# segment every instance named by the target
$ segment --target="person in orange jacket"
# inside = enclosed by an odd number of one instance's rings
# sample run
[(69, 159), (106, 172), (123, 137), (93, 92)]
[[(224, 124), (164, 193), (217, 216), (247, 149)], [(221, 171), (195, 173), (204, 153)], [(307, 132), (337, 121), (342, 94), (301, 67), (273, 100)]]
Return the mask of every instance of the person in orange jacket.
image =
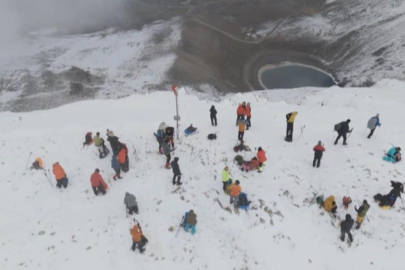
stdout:
[(105, 182), (102, 177), (99, 173), (100, 172), (99, 169), (95, 169), (95, 172), (92, 174), (90, 179), (91, 185), (95, 195), (98, 196), (99, 191), (100, 192), (104, 195), (106, 194), (106, 190), (108, 189), (108, 185)]
[(247, 103), (246, 110), (247, 122), (246, 120), (247, 126), (246, 124), (247, 128), (246, 128), (248, 131), (251, 126), (251, 108), (250, 103)]
[(258, 172), (261, 173), (262, 173), (263, 169), (263, 165), (264, 167), (267, 160), (266, 154), (264, 150), (260, 147), (258, 149), (257, 156), (256, 156), (259, 162), (259, 167)]
[(60, 188), (63, 186), (65, 188), (67, 188), (68, 183), (68, 179), (64, 170), (61, 165), (57, 162), (53, 164), (53, 173), (55, 176), (56, 181), (57, 179), (57, 187)]
[(244, 101), (241, 105), (240, 103), (237, 109), (237, 116), (236, 125), (238, 125), (238, 120), (244, 120), (244, 117), (246, 113), (246, 104)]
[(133, 243), (131, 248), (134, 252), (138, 246), (139, 249), (141, 254), (142, 253), (146, 250), (142, 247), (144, 246), (144, 242), (142, 240), (143, 234), (140, 226), (138, 222), (135, 222), (135, 224), (131, 230), (130, 229), (130, 233), (132, 237)]
[(234, 185), (233, 183), (230, 188), (230, 204), (234, 204), (235, 208), (237, 207), (238, 198), (242, 190), (240, 184), (239, 180), (236, 180)]
[(41, 158), (37, 157), (33, 163), (32, 162), (32, 167), (29, 169), (33, 170), (31, 169), (39, 170), (43, 170), (43, 162)]
[(128, 150), (125, 144), (121, 143), (121, 149), (119, 150), (118, 157), (118, 161), (120, 165), (122, 171), (124, 172), (128, 172), (129, 170), (129, 165)]

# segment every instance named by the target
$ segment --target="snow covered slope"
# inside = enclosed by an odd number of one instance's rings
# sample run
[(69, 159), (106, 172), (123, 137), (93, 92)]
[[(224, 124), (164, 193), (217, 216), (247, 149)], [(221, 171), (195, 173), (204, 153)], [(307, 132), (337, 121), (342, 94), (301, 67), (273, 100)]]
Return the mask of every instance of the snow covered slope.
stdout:
[[(230, 95), (217, 104), (180, 92), (181, 131), (191, 123), (199, 129), (200, 133), (186, 138), (181, 133), (174, 156), (179, 156), (184, 185), (178, 190), (171, 185), (172, 173), (163, 168), (165, 158), (157, 153), (158, 146), (153, 135), (161, 121), (174, 125), (175, 101), (171, 92), (161, 92), (133, 96), (117, 100), (97, 100), (78, 102), (48, 111), (38, 111), (27, 113), (0, 113), (1, 150), (0, 155), (0, 269), (249, 269), (403, 269), (401, 258), (405, 250), (405, 217), (399, 200), (391, 211), (383, 211), (372, 200), (373, 194), (390, 192), (390, 180), (402, 181), (405, 170), (402, 163), (394, 165), (382, 161), (383, 152), (391, 147), (390, 143), (401, 146), (405, 128), (400, 122), (405, 116), (403, 105), (405, 101), (404, 83), (384, 80), (371, 89), (297, 89), (294, 97), (291, 92), (260, 92)], [(307, 206), (314, 193), (337, 196), (339, 218), (343, 218), (346, 213), (341, 204), (342, 197), (349, 194), (354, 199), (367, 199), (371, 205), (368, 217), (359, 231), (354, 231), (354, 243), (351, 248), (338, 239), (339, 229), (331, 225), (331, 218), (315, 205)], [(268, 162), (262, 175), (255, 172), (241, 173), (232, 161), (235, 154), (232, 149), (236, 141), (235, 113), (237, 104), (242, 101), (252, 102), (252, 129), (246, 132), (245, 140), (252, 149), (261, 145), (267, 152)], [(80, 150), (87, 131), (104, 133), (107, 128), (112, 129), (128, 146), (130, 154), (130, 170), (120, 181), (112, 182), (109, 158), (99, 160), (94, 146)], [(253, 202), (249, 215), (242, 211), (239, 216), (224, 209), (229, 206), (229, 197), (223, 194), (220, 174), (225, 165), (230, 165), (232, 178), (241, 180), (242, 188)], [(131, 239), (129, 228), (133, 223), (132, 218), (126, 218), (123, 200), (126, 190), (136, 195), (140, 208), (138, 219), (149, 242), (144, 256), (130, 251)], [(43, 158), (48, 170), (56, 160), (65, 168), (70, 181), (69, 189), (59, 190), (51, 187), (42, 172), (25, 170), (27, 158), (32, 150), (30, 164), (37, 155)], [(197, 232), (194, 236), (183, 232), (175, 239), (175, 232), (182, 215), (193, 208), (198, 218)], [(333, 145), (334, 138), (333, 125), (349, 118), (354, 130), (348, 141), (349, 146)], [(96, 167), (111, 186), (106, 196), (95, 197), (91, 190), (89, 178)], [(291, 144), (284, 142), (285, 126), (285, 114), (294, 110), (299, 111), (295, 125), (295, 141)], [(381, 114), (382, 128), (376, 136), (369, 141), (363, 133), (368, 119), (377, 113)], [(326, 150), (320, 170), (311, 166), (313, 155), (312, 148), (319, 139), (325, 143)], [(208, 110), (213, 103), (217, 107), (219, 127), (210, 126)], [(205, 136), (214, 132), (218, 133), (218, 141), (208, 141)], [(304, 135), (297, 141), (301, 126), (305, 126)], [(354, 203), (348, 211), (355, 218)], [(252, 158), (253, 153), (244, 153), (245, 158)], [(288, 102), (281, 101), (284, 95)]]

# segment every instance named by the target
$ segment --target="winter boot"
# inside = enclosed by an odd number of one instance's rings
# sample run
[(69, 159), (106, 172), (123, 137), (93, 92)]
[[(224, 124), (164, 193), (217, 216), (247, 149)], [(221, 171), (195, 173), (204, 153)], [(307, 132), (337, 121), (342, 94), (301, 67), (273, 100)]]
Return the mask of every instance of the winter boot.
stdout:
[(113, 176), (113, 180), (116, 181), (117, 177), (118, 176)]
[(183, 184), (179, 181), (178, 180), (177, 185), (181, 185)]
[(167, 169), (170, 169), (170, 163), (168, 161), (165, 165), (166, 170)]
[(162, 147), (159, 147), (159, 154), (163, 154), (163, 152)]

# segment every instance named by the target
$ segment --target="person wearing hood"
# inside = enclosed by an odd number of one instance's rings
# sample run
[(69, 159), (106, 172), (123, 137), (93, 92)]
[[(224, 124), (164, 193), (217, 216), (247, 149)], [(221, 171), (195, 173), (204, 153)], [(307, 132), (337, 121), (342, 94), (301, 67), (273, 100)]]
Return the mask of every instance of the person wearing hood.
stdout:
[(213, 104), (210, 110), (210, 117), (212, 125), (213, 126), (217, 126), (217, 116), (216, 118), (217, 112), (214, 105)]
[(100, 172), (99, 169), (95, 169), (95, 171), (91, 176), (90, 182), (95, 195), (98, 196), (98, 193), (102, 193), (104, 196), (106, 193), (107, 188), (108, 190), (108, 186), (105, 182), (102, 177), (99, 173)]
[(238, 125), (238, 121), (240, 120), (244, 120), (244, 117), (246, 113), (246, 104), (244, 101), (241, 105), (240, 103), (237, 109), (237, 115), (236, 126)]
[(118, 155), (118, 154), (120, 150), (121, 144), (118, 137), (115, 136), (113, 131), (107, 129), (107, 139), (110, 143), (110, 145), (114, 155)]
[(359, 209), (358, 210), (356, 206), (355, 209), (356, 213), (357, 211), (358, 217), (357, 215), (356, 225), (355, 229), (359, 229), (363, 221), (365, 216), (366, 216), (367, 211), (369, 210), (370, 206), (367, 201), (368, 200), (364, 200), (362, 205), (361, 205)]
[(162, 142), (162, 148), (163, 152), (167, 159), (165, 164), (165, 168), (168, 169), (170, 169), (171, 151), (172, 152), (175, 150), (170, 148), (169, 139), (168, 141), (167, 139)]
[(32, 167), (29, 169), (33, 170), (31, 169), (40, 170), (44, 170), (43, 167), (43, 162), (41, 158), (39, 157), (38, 156), (32, 164)]
[(321, 141), (318, 141), (318, 144), (313, 148), (314, 154), (313, 166), (314, 168), (316, 164), (317, 168), (321, 167), (320, 166), (321, 159), (325, 150), (325, 148), (323, 146)]
[(376, 128), (376, 127), (380, 127), (381, 125), (379, 118), (379, 114), (377, 114), (377, 115), (373, 117), (368, 121), (367, 126), (370, 130), (370, 132), (367, 138), (370, 139), (374, 132)]
[(335, 197), (333, 196), (329, 196), (324, 202), (323, 207), (324, 205), (324, 208), (327, 212), (336, 213), (337, 209), (337, 206), (335, 201)]
[(186, 213), (185, 223), (185, 227), (184, 228), (185, 232), (188, 232), (189, 228), (191, 228), (191, 234), (194, 235), (196, 231), (197, 217), (193, 210), (190, 210), (190, 211)]
[(298, 114), (298, 112), (294, 111), (295, 112), (291, 112), (286, 115), (287, 127), (286, 135), (285, 140), (285, 141), (290, 142), (294, 141), (293, 140), (293, 128), (295, 119)]
[(346, 216), (345, 220), (341, 222), (340, 227), (341, 225), (341, 236), (340, 238), (343, 243), (345, 240), (345, 235), (348, 234), (349, 239), (350, 243), (353, 242), (353, 238), (351, 233), (350, 230), (352, 229), (354, 222), (354, 220), (352, 219), (350, 214), (346, 214)]
[(133, 213), (137, 214), (139, 213), (138, 209), (138, 205), (136, 199), (136, 197), (132, 194), (128, 192), (125, 193), (124, 204), (126, 205), (126, 209), (128, 210), (129, 215), (132, 215)]
[(337, 131), (338, 133), (338, 137), (336, 139), (334, 144), (336, 145), (341, 137), (343, 137), (343, 145), (347, 145), (347, 141), (346, 143), (347, 137), (347, 133), (351, 133), (352, 131), (349, 126), (351, 120), (349, 119), (345, 121), (340, 123), (340, 125)]
[(183, 183), (179, 182), (181, 181), (181, 175), (182, 175), (180, 170), (179, 165), (178, 163), (179, 159), (178, 157), (175, 157), (173, 161), (171, 163), (172, 170), (174, 175), (173, 178), (173, 185), (175, 185), (176, 184), (176, 180), (177, 178), (177, 185), (181, 185)]
[(111, 167), (114, 169), (115, 173), (115, 176), (114, 174), (113, 178), (116, 182), (117, 177), (118, 179), (122, 179), (121, 175), (120, 177), (121, 169), (121, 168), (116, 155), (112, 155), (111, 163)]

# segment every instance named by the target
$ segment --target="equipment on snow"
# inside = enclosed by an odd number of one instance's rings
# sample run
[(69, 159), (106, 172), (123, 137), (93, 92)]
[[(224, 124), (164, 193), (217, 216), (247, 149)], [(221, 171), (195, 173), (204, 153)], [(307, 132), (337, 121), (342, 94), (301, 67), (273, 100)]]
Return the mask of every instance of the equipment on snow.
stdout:
[[(49, 182), (52, 188), (53, 188), (53, 185), (51, 179), (50, 181), (50, 177), (48, 177), (48, 176), (45, 170), (44, 169), (44, 174), (47, 179)], [(48, 171), (50, 175), (49, 168), (48, 170)]]
[(177, 237), (182, 227), (185, 227), (185, 220), (186, 216), (184, 214), (183, 216), (180, 223), (177, 231), (175, 235), (175, 237)]
[(188, 136), (194, 134), (196, 132), (197, 128), (192, 126), (192, 123), (188, 128), (184, 130), (185, 136)]
[(217, 135), (215, 134), (209, 134), (207, 138), (210, 140), (216, 140), (217, 139)]
[(303, 133), (305, 129), (306, 125), (305, 124), (302, 128), (301, 126), (301, 131), (297, 139), (297, 140), (302, 136), (303, 138)]
[(26, 165), (26, 168), (24, 169), (27, 169), (30, 158), (32, 154), (32, 152), (30, 152)]
[(311, 201), (310, 202), (309, 206), (307, 207), (310, 207), (313, 203), (317, 194), (318, 193), (313, 193), (314, 195)]

